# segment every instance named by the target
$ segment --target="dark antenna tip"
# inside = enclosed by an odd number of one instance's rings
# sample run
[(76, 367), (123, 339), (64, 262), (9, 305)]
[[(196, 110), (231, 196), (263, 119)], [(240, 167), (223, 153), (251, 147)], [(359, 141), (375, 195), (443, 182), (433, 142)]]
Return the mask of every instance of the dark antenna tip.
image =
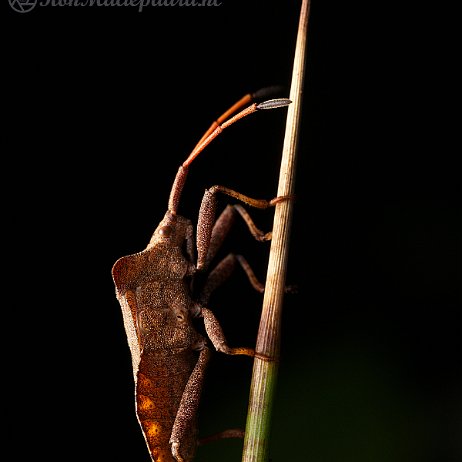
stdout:
[(292, 101), (286, 98), (280, 98), (278, 99), (273, 99), (265, 101), (261, 103), (257, 104), (256, 109), (263, 110), (269, 109), (273, 109), (287, 106), (292, 103)]

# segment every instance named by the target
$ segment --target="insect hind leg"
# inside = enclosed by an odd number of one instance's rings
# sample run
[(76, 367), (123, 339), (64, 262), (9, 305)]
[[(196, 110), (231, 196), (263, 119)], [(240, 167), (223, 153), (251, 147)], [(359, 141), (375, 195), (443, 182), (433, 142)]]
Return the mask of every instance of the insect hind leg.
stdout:
[(205, 371), (210, 358), (211, 353), (208, 347), (204, 344), (202, 344), (198, 360), (189, 378), (183, 393), (173, 426), (170, 439), (171, 451), (174, 458), (179, 462), (191, 462), (191, 457), (185, 457), (184, 452), (188, 448), (182, 448), (182, 444), (194, 421), (198, 409), (201, 392), (203, 386)]

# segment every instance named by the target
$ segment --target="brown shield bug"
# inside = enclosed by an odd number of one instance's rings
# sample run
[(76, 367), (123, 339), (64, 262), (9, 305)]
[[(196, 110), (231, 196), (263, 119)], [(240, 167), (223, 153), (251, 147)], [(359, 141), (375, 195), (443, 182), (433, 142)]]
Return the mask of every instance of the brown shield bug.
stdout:
[(214, 122), (179, 169), (173, 184), (165, 216), (159, 224), (145, 250), (117, 259), (112, 271), (117, 296), (122, 309), (124, 324), (131, 352), (136, 396), (136, 413), (152, 458), (156, 462), (189, 462), (193, 459), (197, 443), (196, 415), (206, 367), (210, 354), (207, 340), (195, 330), (192, 320), (198, 317), (203, 318), (206, 333), (216, 350), (227, 354), (255, 356), (252, 348), (233, 348), (228, 345), (219, 323), (207, 304), (210, 293), (227, 278), (237, 263), (241, 265), (254, 287), (262, 292), (263, 288), (242, 256), (230, 254), (209, 273), (198, 296), (194, 296), (192, 288), (197, 275), (206, 271), (224, 239), (235, 217), (241, 216), (256, 239), (262, 241), (270, 239), (271, 233), (265, 234), (258, 230), (244, 208), (240, 205), (228, 206), (215, 221), (216, 193), (223, 193), (254, 207), (265, 209), (287, 198), (277, 197), (271, 200), (254, 199), (228, 188), (216, 185), (205, 191), (199, 213), (197, 228), (197, 261), (195, 257), (194, 232), (192, 221), (176, 214), (190, 164), (207, 145), (226, 128), (242, 118), (259, 110), (283, 107), (291, 103), (288, 99), (272, 99), (258, 104), (250, 102), (267, 97), (275, 89), (271, 87), (250, 95), (246, 95)]

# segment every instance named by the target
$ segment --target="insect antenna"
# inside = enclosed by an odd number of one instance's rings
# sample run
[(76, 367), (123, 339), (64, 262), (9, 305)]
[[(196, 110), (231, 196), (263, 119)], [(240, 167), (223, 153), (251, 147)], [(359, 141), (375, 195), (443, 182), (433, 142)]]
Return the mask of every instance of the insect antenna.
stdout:
[(249, 93), (244, 96), (234, 104), (225, 112), (213, 122), (209, 128), (204, 134), (200, 140), (197, 144), (196, 147), (204, 141), (207, 137), (216, 127), (220, 125), (241, 109), (252, 103), (256, 102), (260, 100), (264, 100), (268, 99), (272, 96), (282, 92), (285, 90), (283, 86), (276, 85), (262, 88), (253, 93)]
[(168, 209), (172, 214), (176, 214), (181, 193), (186, 180), (189, 166), (196, 157), (220, 134), (227, 128), (239, 120), (259, 110), (273, 109), (287, 106), (292, 102), (286, 98), (271, 99), (260, 103), (254, 103), (248, 106), (233, 116), (229, 117), (229, 115), (234, 113), (239, 108), (247, 102), (247, 96), (239, 101), (213, 123), (187, 158), (180, 167), (175, 178), (169, 198)]

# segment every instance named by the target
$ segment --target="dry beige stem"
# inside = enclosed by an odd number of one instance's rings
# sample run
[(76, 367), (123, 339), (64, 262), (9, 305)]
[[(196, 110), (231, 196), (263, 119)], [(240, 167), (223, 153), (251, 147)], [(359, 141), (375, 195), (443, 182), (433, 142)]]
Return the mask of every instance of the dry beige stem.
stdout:
[[(293, 201), (284, 201), (276, 205), (271, 246), (260, 326), (257, 340), (249, 403), (246, 432), (242, 462), (264, 462), (268, 460), (268, 448), (272, 400), (274, 393), (280, 344), (280, 326), (288, 257)], [(291, 104), (288, 111), (277, 196), (294, 195), (295, 168), (301, 112), (302, 92), (303, 85), (310, 0), (303, 0), (300, 16), (290, 93)]]

